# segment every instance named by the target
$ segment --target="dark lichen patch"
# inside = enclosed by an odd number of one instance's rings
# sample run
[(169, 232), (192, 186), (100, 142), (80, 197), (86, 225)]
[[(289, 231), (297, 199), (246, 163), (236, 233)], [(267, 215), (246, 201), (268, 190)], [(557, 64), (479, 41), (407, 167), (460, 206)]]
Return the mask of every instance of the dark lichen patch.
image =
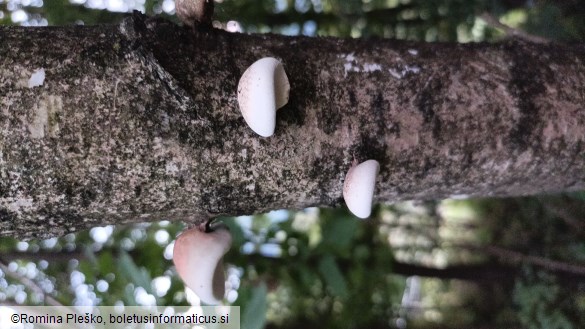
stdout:
[(88, 207), (96, 198), (97, 194), (94, 190), (86, 188), (85, 188), (80, 191), (80, 193), (81, 203), (83, 207)]
[(108, 42), (101, 42), (87, 47), (81, 50), (79, 54), (80, 58), (85, 62), (89, 62), (94, 64), (100, 67), (106, 67), (111, 66), (111, 64), (119, 60), (118, 52), (114, 50)]
[[(320, 76), (322, 69), (311, 57), (305, 57), (303, 52), (290, 52), (288, 47), (279, 47), (273, 50), (273, 55), (281, 60), (289, 80), (290, 86), (289, 108), (292, 115), (290, 118), (285, 117), (284, 120), (295, 120), (292, 122), (301, 126), (305, 123), (307, 114), (306, 113), (307, 109), (315, 108), (316, 95), (323, 94), (323, 84), (321, 83)], [(297, 40), (297, 49), (303, 49), (303, 43), (309, 43), (315, 39), (302, 37)], [(273, 35), (274, 38), (283, 38), (282, 41), (288, 43), (288, 38), (280, 36)], [(327, 47), (327, 43), (322, 46)]]
[(384, 98), (384, 93), (380, 90), (376, 90), (371, 97), (370, 108), (372, 112), (377, 134), (382, 135), (385, 133), (386, 127), (386, 122), (387, 122), (386, 118), (388, 115), (389, 107), (389, 101)]
[(356, 146), (355, 152), (355, 156), (360, 163), (369, 159), (373, 159), (379, 161), (381, 164), (390, 162), (387, 151), (387, 146), (383, 140), (374, 137), (370, 134), (362, 132), (360, 138), (360, 144)]
[(182, 129), (179, 129), (177, 132), (178, 141), (183, 144), (188, 144), (192, 138), (191, 139), (191, 134), (193, 133), (191, 130), (186, 128), (187, 127), (182, 127)]
[(72, 211), (55, 211), (49, 208), (39, 210), (39, 214), (44, 217), (48, 219), (47, 223), (49, 231), (53, 229), (60, 230), (65, 230), (64, 234), (77, 231), (85, 228), (84, 218), (79, 214)]
[(422, 179), (428, 176), (432, 170), (438, 166), (437, 164), (437, 160), (436, 159), (432, 159), (427, 157), (423, 159), (422, 166), (420, 166), (418, 171), (416, 171), (415, 176), (418, 179)]
[(8, 175), (6, 168), (0, 168), (0, 177), (3, 179), (0, 179), (0, 198), (3, 198), (10, 197), (12, 192), (11, 191), (11, 183), (8, 179), (4, 179), (9, 176)]
[(96, 190), (97, 188), (93, 185), (87, 188), (80, 186), (76, 183), (72, 183), (65, 180), (59, 180), (54, 183), (56, 195), (65, 195), (64, 203), (74, 204), (78, 204), (84, 207), (89, 206), (96, 198), (98, 194)]
[(384, 117), (384, 113), (387, 108), (387, 102), (384, 100), (383, 93), (379, 91), (376, 91), (372, 97), (371, 108), (373, 112), (374, 112), (377, 119), (383, 118)]
[[(274, 201), (274, 196), (263, 190), (260, 186), (256, 185), (255, 190), (251, 191), (246, 183), (242, 182), (234, 185), (225, 183), (218, 183), (202, 195), (201, 201), (205, 204), (209, 213), (218, 214), (236, 213), (241, 214), (251, 214), (255, 212), (260, 208), (257, 202), (270, 202)], [(242, 196), (246, 196), (244, 199)]]
[(335, 147), (328, 146), (321, 149), (321, 157), (315, 159), (309, 164), (311, 169), (308, 172), (308, 177), (309, 181), (317, 182), (317, 188), (310, 192), (315, 197), (323, 204), (329, 204), (333, 201), (331, 194), (332, 188), (332, 184), (337, 184), (340, 176), (340, 171), (343, 167), (349, 169), (348, 164), (350, 159), (345, 159), (339, 156), (343, 151)]
[(432, 135), (436, 140), (441, 141), (442, 139), (441, 135), (442, 127), (442, 121), (437, 118), (436, 117), (433, 121), (432, 126)]
[(302, 73), (301, 68), (293, 67), (285, 67), (285, 69), (289, 78), (290, 88), (289, 100), (287, 104), (277, 112), (277, 120), (288, 125), (294, 125), (301, 126), (305, 124), (307, 114), (306, 111), (314, 107), (311, 101), (314, 97), (315, 93), (315, 81), (306, 72)]
[(142, 186), (140, 185), (138, 185), (134, 187), (134, 194), (136, 198), (139, 198), (141, 196), (142, 192)]
[(441, 105), (437, 97), (442, 94), (442, 85), (441, 81), (437, 79), (432, 79), (427, 85), (418, 95), (419, 95), (416, 102), (417, 108), (423, 117), (424, 123), (428, 124), (432, 122), (436, 115), (435, 110), (437, 108)]
[(464, 150), (464, 155), (459, 168), (462, 173), (463, 173), (467, 170), (473, 168), (474, 160), (474, 150), (470, 149), (465, 151)]
[(309, 107), (305, 104), (298, 103), (298, 100), (289, 99), (288, 103), (277, 111), (276, 118), (276, 123), (277, 127), (280, 126), (285, 127), (298, 126), (296, 127), (302, 126), (305, 122), (306, 112)]
[(2, 225), (5, 223), (9, 224), (13, 224), (14, 222), (14, 216), (8, 210), (4, 209), (0, 209), (0, 225)]
[(521, 111), (522, 115), (515, 126), (513, 127), (508, 136), (509, 142), (514, 145), (521, 150), (525, 150), (530, 146), (533, 133), (534, 129), (536, 126), (537, 120), (535, 120), (533, 116), (537, 114), (537, 110), (535, 106), (529, 102), (525, 102), (521, 101), (518, 105), (522, 109)]
[[(317, 113), (317, 126), (324, 132), (329, 135), (333, 133), (338, 130), (341, 123), (342, 111), (335, 102), (329, 101), (327, 108), (319, 109)], [(329, 86), (329, 99), (336, 99), (344, 96), (341, 90), (337, 88), (336, 84), (331, 80)]]
[(351, 90), (348, 91), (349, 99), (349, 104), (352, 110), (354, 110), (357, 108), (358, 104), (358, 102), (356, 96), (355, 91)]
[(394, 135), (398, 138), (400, 137), (400, 134), (401, 128), (399, 123), (392, 123), (388, 129), (388, 132)]
[(286, 182), (291, 182), (293, 178), (293, 175), (290, 169), (283, 169), (281, 172), (281, 176), (283, 181)]
[(433, 79), (427, 83), (427, 84), (420, 93), (416, 101), (416, 105), (419, 112), (422, 116), (424, 124), (429, 125), (434, 139), (441, 140), (441, 130), (442, 124), (436, 112), (443, 105), (443, 101), (439, 98), (444, 94), (444, 87), (442, 83), (439, 79)]
[(537, 55), (531, 53), (529, 49), (523, 47), (519, 47), (513, 42), (506, 44), (505, 48), (512, 61), (510, 72), (512, 76), (508, 86), (515, 99), (520, 115), (508, 136), (509, 143), (514, 147), (522, 151), (530, 147), (532, 143), (532, 139), (537, 135), (536, 129), (540, 120), (539, 115), (539, 110), (535, 104), (535, 99), (545, 92), (545, 83), (547, 72), (550, 68), (537, 58)]

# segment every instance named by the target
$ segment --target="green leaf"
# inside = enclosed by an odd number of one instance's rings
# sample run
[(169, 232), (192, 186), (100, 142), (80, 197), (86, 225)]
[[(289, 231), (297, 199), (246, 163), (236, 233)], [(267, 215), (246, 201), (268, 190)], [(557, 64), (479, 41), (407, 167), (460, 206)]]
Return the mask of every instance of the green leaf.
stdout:
[(151, 282), (151, 278), (147, 270), (143, 268), (139, 268), (132, 259), (125, 251), (121, 250), (119, 260), (121, 272), (128, 280), (136, 285), (141, 287), (145, 289), (149, 294), (154, 294), (152, 290)]
[(263, 329), (266, 321), (267, 301), (267, 288), (264, 282), (258, 286), (252, 289), (251, 296), (247, 302), (241, 318), (241, 328), (252, 329)]
[(585, 201), (585, 191), (583, 192), (578, 192), (567, 194), (570, 195), (568, 196), (581, 201)]
[(336, 296), (344, 298), (347, 297), (348, 293), (346, 281), (337, 264), (332, 256), (328, 255), (321, 259), (319, 263), (319, 271), (323, 277), (328, 288), (331, 293)]
[(236, 222), (234, 217), (222, 217), (224, 218), (220, 218), (220, 220), (223, 224), (227, 226), (232, 236), (233, 245), (241, 245), (247, 241), (247, 240), (241, 226)]
[(91, 246), (89, 245), (84, 246), (86, 247), (82, 247), (83, 253), (83, 254), (85, 257), (91, 264), (96, 265), (98, 262), (98, 260)]
[(135, 288), (133, 284), (127, 284), (124, 289), (124, 298), (127, 305), (137, 305), (134, 295)]
[(342, 216), (325, 221), (322, 228), (323, 235), (322, 246), (333, 249), (337, 252), (346, 251), (350, 246), (358, 230), (360, 222), (354, 218)]

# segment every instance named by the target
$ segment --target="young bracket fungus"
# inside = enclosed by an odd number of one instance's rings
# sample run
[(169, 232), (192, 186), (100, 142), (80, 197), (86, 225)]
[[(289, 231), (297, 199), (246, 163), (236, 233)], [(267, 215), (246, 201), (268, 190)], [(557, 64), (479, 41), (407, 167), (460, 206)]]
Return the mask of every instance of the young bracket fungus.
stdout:
[(371, 211), (376, 179), (379, 169), (379, 163), (375, 160), (369, 160), (357, 165), (353, 165), (349, 170), (346, 176), (343, 188), (343, 196), (349, 210), (355, 215), (360, 218), (366, 218), (370, 216)]
[(290, 84), (281, 62), (274, 58), (270, 57), (266, 57), (259, 60), (252, 64), (243, 74), (238, 85), (238, 101), (240, 109), (245, 120), (251, 129), (259, 135), (265, 137), (269, 137), (274, 133), (276, 120), (276, 110), (287, 104), (289, 98)]
[(207, 304), (219, 304), (223, 298), (225, 293), (225, 276), (223, 264), (223, 257), (229, 249), (231, 245), (232, 239), (230, 232), (224, 227), (219, 227), (209, 231), (201, 227), (195, 227), (184, 232), (176, 239), (173, 254), (173, 261), (180, 277), (191, 290), (193, 290), (202, 301)]

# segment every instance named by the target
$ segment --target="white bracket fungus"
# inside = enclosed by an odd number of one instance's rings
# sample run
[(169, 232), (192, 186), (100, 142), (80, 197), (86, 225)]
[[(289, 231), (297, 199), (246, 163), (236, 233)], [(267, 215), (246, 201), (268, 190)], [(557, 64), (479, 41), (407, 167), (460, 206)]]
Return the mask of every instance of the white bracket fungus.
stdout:
[(371, 212), (373, 197), (375, 189), (375, 183), (379, 168), (379, 163), (375, 160), (369, 160), (357, 165), (353, 165), (349, 170), (345, 178), (343, 189), (343, 196), (349, 210), (355, 215), (360, 218), (366, 218), (370, 216)]
[(176, 239), (174, 246), (173, 257), (173, 261), (180, 277), (191, 290), (206, 304), (219, 304), (223, 298), (225, 293), (225, 276), (223, 264), (223, 257), (229, 249), (231, 245), (232, 239), (230, 232), (224, 227), (219, 227), (212, 231), (208, 232), (199, 227), (195, 227), (184, 232)]
[(274, 58), (270, 57), (266, 57), (259, 60), (252, 64), (243, 74), (238, 85), (238, 103), (243, 116), (246, 122), (252, 130), (260, 136), (267, 137), (273, 135), (275, 129), (276, 119), (276, 110), (287, 104), (289, 98), (290, 84), (281, 62)]

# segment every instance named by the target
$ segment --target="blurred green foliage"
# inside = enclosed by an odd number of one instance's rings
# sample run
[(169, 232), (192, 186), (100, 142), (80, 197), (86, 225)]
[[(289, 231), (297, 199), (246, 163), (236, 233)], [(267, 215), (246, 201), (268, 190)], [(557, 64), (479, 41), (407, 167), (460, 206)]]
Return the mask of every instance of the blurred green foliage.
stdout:
[[(415, 0), (270, 0), (257, 1), (224, 0), (216, 4), (215, 19), (224, 23), (230, 20), (237, 20), (247, 32), (272, 32), (276, 33), (360, 37), (376, 36), (402, 39), (432, 41), (455, 41), (464, 42), (502, 39), (505, 35), (501, 31), (489, 26), (479, 18), (483, 13), (487, 13), (529, 33), (555, 40), (575, 41), (583, 40), (585, 33), (585, 2), (578, 0), (549, 1), (545, 0), (447, 0), (437, 1)], [(91, 9), (91, 2), (62, 0), (43, 1), (41, 6), (23, 6), (19, 0), (1, 0), (0, 5), (0, 23), (9, 24), (12, 11), (21, 9), (28, 13), (28, 19), (24, 23), (43, 18), (51, 25), (115, 23), (120, 20), (123, 13)], [(160, 15), (175, 20), (170, 0), (146, 0), (136, 8), (150, 15)], [(130, 5), (141, 2), (127, 1)]]
[(542, 272), (534, 274), (529, 272), (526, 277), (518, 281), (514, 291), (514, 301), (519, 307), (518, 317), (524, 327), (530, 329), (546, 328), (557, 329), (569, 329), (581, 327), (570, 320), (559, 305), (566, 304), (566, 298), (561, 293), (561, 289), (553, 277)]
[[(279, 212), (251, 217), (223, 218), (234, 236), (234, 246), (225, 258), (228, 265), (227, 302), (242, 306), (242, 328), (378, 328), (509, 327), (542, 328), (579, 328), (585, 325), (585, 281), (582, 274), (556, 269), (548, 265), (557, 262), (585, 268), (585, 192), (544, 197), (424, 202), (410, 202), (378, 207), (370, 220), (357, 220), (344, 209), (309, 209), (297, 212)], [(413, 0), (279, 0), (247, 1), (225, 0), (217, 4), (215, 18), (222, 24), (236, 19), (246, 32), (263, 32), (350, 37), (386, 37), (419, 41), (497, 41), (507, 37), (504, 32), (480, 18), (487, 13), (511, 27), (554, 40), (581, 41), (585, 36), (585, 2), (578, 0), (547, 1), (543, 0), (451, 0), (435, 1)], [(0, 261), (6, 266), (0, 272), (0, 303), (44, 304), (49, 302), (48, 296), (65, 305), (136, 305), (140, 304), (185, 305), (198, 301), (190, 296), (177, 276), (170, 260), (173, 240), (185, 225), (163, 221), (155, 224), (98, 228), (49, 240), (24, 242), (8, 238), (0, 238)], [(66, 0), (44, 1), (42, 6), (24, 6), (17, 0), (0, 0), (0, 24), (11, 24), (14, 16), (24, 25), (52, 25), (116, 23), (124, 14), (89, 8), (87, 4), (73, 4)], [(513, 267), (517, 274), (505, 281), (450, 280), (444, 272), (433, 272), (437, 278), (421, 279), (395, 266), (402, 263), (417, 264), (422, 268), (439, 269), (455, 265), (489, 264), (496, 270), (504, 265)], [(146, 0), (141, 10), (175, 20), (169, 0)], [(494, 254), (490, 246), (518, 254)]]

